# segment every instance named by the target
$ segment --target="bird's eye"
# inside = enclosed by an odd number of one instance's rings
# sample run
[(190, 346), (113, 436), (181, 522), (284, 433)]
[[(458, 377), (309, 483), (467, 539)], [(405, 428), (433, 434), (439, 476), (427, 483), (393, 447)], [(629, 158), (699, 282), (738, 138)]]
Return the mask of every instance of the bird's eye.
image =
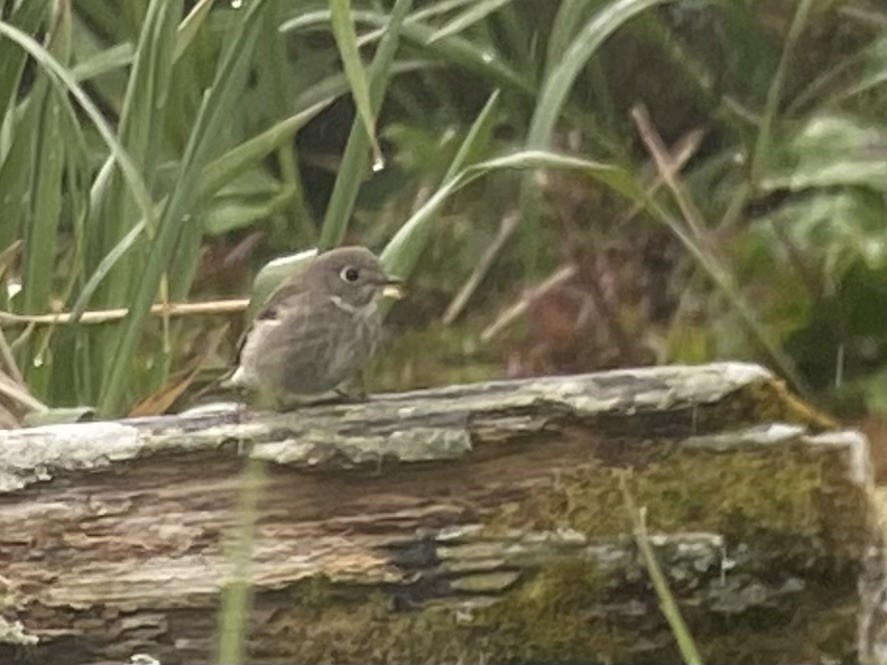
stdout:
[(352, 283), (357, 281), (359, 277), (359, 272), (356, 268), (350, 267), (346, 267), (341, 271), (340, 276), (343, 280)]

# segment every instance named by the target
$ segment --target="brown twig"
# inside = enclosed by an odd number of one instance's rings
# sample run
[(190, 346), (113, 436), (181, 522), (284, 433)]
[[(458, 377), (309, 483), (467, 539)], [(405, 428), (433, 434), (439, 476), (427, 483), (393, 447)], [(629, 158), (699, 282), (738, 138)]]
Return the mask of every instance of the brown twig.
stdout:
[(0, 370), (0, 394), (4, 395), (31, 411), (44, 412), (48, 410), (48, 407), (32, 395), (23, 384), (14, 380), (4, 372)]
[[(702, 129), (697, 129), (689, 132), (680, 138), (676, 143), (668, 158), (675, 172), (680, 172), (695, 154), (699, 147), (706, 132)], [(646, 189), (647, 196), (652, 198), (666, 182), (662, 173), (658, 171), (649, 183)], [(617, 226), (627, 224), (645, 209), (644, 203), (637, 203), (623, 216), (617, 222)]]
[(710, 246), (709, 235), (701, 213), (694, 203), (677, 175), (679, 168), (662, 139), (654, 128), (647, 109), (642, 105), (637, 105), (631, 109), (631, 116), (638, 128), (639, 133), (653, 160), (660, 175), (669, 189), (672, 193), (693, 236), (705, 246)]
[(573, 264), (568, 264), (563, 266), (534, 288), (525, 294), (522, 299), (501, 313), (497, 319), (481, 333), (481, 339), (485, 342), (489, 341), (528, 310), (531, 304), (549, 292), (574, 278), (578, 273), (578, 268)]
[(474, 293), (486, 275), (502, 248), (513, 233), (521, 217), (513, 210), (506, 213), (501, 221), (499, 231), (480, 259), (474, 271), (454, 298), (446, 310), (442, 318), (442, 323), (449, 326), (460, 315), (468, 301)]
[[(151, 315), (175, 317), (202, 315), (219, 315), (243, 312), (249, 304), (249, 299), (231, 299), (196, 303), (183, 303), (155, 304), (150, 311)], [(72, 316), (70, 312), (29, 315), (0, 311), (0, 328), (24, 325), (48, 325), (67, 324), (71, 323)], [(92, 325), (114, 322), (122, 319), (129, 313), (127, 308), (116, 308), (104, 310), (96, 310), (84, 312), (77, 323)]]

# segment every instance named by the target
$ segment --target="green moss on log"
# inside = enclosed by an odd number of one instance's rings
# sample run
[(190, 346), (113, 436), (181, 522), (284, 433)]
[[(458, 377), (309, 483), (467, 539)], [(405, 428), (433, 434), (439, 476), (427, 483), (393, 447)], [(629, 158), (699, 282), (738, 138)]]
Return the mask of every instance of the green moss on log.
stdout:
[[(448, 606), (399, 607), (397, 590), (383, 591), (314, 580), (290, 590), (292, 604), (289, 612), (280, 611), (277, 597), (274, 612), (263, 615), (260, 600), (251, 645), (253, 657), (315, 663), (410, 663), (439, 662), (502, 663), (681, 662), (673, 639), (651, 592), (647, 603), (630, 605), (613, 590), (612, 580), (589, 563), (573, 562), (546, 566), (525, 578), (496, 603), (472, 608)], [(855, 604), (849, 579), (838, 594), (832, 584), (806, 586), (790, 613), (762, 607), (738, 614), (714, 614), (709, 609), (684, 605), (684, 614), (705, 658), (712, 662), (820, 662), (825, 659), (853, 662), (856, 658), (845, 637), (853, 632), (853, 612), (846, 612), (846, 622), (835, 622), (835, 608)], [(288, 645), (287, 653), (263, 651), (263, 644)], [(273, 634), (279, 639), (263, 640), (262, 634)], [(636, 584), (646, 585), (641, 574)]]
[[(665, 460), (661, 444), (647, 445), (648, 459), (637, 459), (626, 480), (637, 505), (649, 506), (648, 523), (650, 530), (665, 532), (709, 531), (722, 534), (731, 546), (745, 541), (760, 549), (780, 552), (787, 559), (808, 559), (812, 546), (829, 553), (831, 558), (847, 562), (859, 562), (865, 547), (871, 544), (874, 526), (866, 517), (871, 513), (864, 489), (837, 475), (847, 469), (831, 454), (814, 454), (798, 446), (777, 452), (756, 450), (724, 452), (672, 449)], [(563, 472), (548, 484), (535, 487), (520, 499), (500, 506), (488, 519), (491, 530), (516, 529), (551, 530), (568, 527), (590, 536), (613, 536), (631, 531), (619, 482), (620, 469), (591, 464)]]

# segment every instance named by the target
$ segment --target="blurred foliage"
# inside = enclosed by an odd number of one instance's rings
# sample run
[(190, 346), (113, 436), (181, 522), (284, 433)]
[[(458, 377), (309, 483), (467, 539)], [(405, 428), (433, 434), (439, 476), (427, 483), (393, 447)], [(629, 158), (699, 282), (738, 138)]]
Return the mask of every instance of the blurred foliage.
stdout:
[[(147, 315), (151, 302), (243, 297), (263, 263), (282, 255), (343, 241), (367, 244), (409, 279), (411, 297), (390, 312), (394, 341), (377, 364), (376, 387), (405, 388), (459, 379), (587, 370), (630, 364), (748, 358), (771, 364), (810, 396), (847, 415), (884, 410), (887, 249), (885, 245), (885, 128), (887, 25), (882, 4), (871, 0), (676, 0), (509, 0), (357, 0), (333, 5), (297, 0), (0, 0), (0, 248), (4, 281), (0, 309), (20, 313), (130, 307), (124, 322), (105, 325), (18, 326), (4, 329), (31, 393), (53, 406), (97, 405), (100, 415), (123, 414), (202, 358), (218, 369), (229, 360), (240, 316), (220, 348), (206, 348), (227, 322), (220, 317), (169, 319)], [(576, 266), (574, 276), (535, 298), (504, 332), (485, 342), (479, 333), (535, 284), (567, 263)], [(671, 161), (697, 135), (676, 177), (657, 185), (656, 157)], [(451, 327), (439, 324), (441, 314), (474, 273), (464, 309)], [(655, 136), (643, 135), (631, 112), (639, 103), (648, 110)], [(502, 220), (520, 215), (513, 239)], [(373, 156), (372, 123), (383, 156)]]

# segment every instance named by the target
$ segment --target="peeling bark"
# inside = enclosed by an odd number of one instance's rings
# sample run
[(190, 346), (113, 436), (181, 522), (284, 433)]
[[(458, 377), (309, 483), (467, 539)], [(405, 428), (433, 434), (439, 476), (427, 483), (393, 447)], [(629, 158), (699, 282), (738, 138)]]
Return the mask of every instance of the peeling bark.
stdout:
[(706, 659), (712, 662), (854, 661), (883, 657), (883, 538), (873, 510), (867, 441), (856, 432), (842, 431), (793, 397), (767, 371), (752, 365), (726, 363), (695, 367), (665, 367), (459, 386), (375, 397), (367, 403), (318, 406), (284, 414), (247, 412), (230, 405), (167, 417), (46, 427), (0, 433), (0, 663), (128, 661), (135, 653), (149, 654), (165, 664), (211, 661), (220, 593), (231, 577), (229, 549), (246, 459), (262, 462), (255, 538), (249, 569), (254, 592), (248, 642), (251, 662), (679, 662), (679, 658), (636, 550), (618, 484), (623, 477), (638, 505), (645, 505), (657, 557)]

